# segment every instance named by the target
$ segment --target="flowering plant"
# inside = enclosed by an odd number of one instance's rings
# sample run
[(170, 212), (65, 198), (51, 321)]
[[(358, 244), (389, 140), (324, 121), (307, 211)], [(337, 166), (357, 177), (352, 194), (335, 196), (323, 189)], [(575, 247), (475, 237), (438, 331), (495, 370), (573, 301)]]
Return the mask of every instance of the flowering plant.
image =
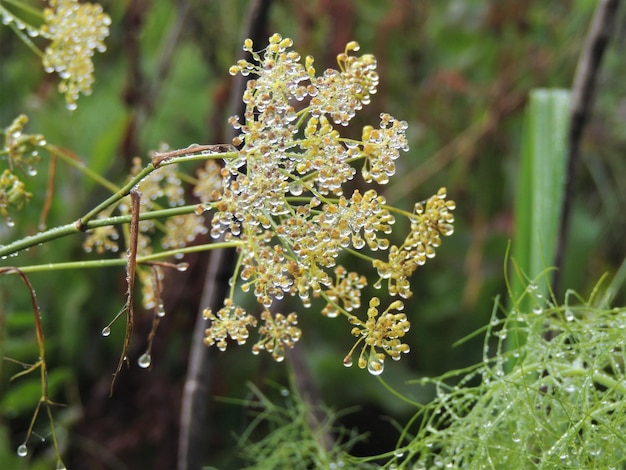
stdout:
[[(186, 263), (171, 264), (156, 260), (224, 246), (238, 250), (230, 288), (220, 309), (203, 311), (208, 322), (204, 342), (225, 351), (230, 340), (243, 345), (258, 324), (259, 340), (251, 347), (254, 355), (265, 349), (278, 362), (301, 337), (297, 312), (280, 313), (275, 305), (288, 296), (299, 298), (304, 308), (310, 308), (314, 297), (326, 302), (320, 313), (330, 318), (345, 317), (357, 341), (342, 362), (348, 367), (353, 364), (353, 355), (359, 349), (357, 365), (375, 375), (382, 374), (386, 356), (398, 361), (410, 348), (403, 340), (410, 326), (402, 300), (412, 296), (410, 277), (418, 267), (434, 256), (442, 237), (453, 234), (455, 202), (446, 199), (445, 187), (409, 212), (390, 206), (376, 188), (390, 181), (401, 151), (407, 151), (407, 123), (382, 112), (378, 127), (364, 126), (360, 138), (345, 137), (341, 132), (377, 91), (378, 79), (374, 55), (356, 55), (360, 45), (351, 41), (337, 58), (338, 68), (317, 74), (311, 56), (302, 61), (289, 39), (274, 33), (265, 49), (256, 52), (250, 39), (243, 43), (252, 60), (241, 60), (229, 69), (232, 75), (252, 76), (243, 95), (245, 113), (228, 120), (239, 133), (229, 145), (194, 145), (178, 150), (159, 149), (145, 167), (138, 158), (127, 182), (120, 189), (107, 182), (114, 194), (73, 223), (44, 231), (0, 247), (0, 256), (4, 259), (30, 247), (77, 232), (88, 232), (83, 245), (86, 252), (121, 252), (121, 258), (30, 266), (0, 268), (0, 274), (19, 274), (31, 292), (35, 317), (39, 317), (39, 307), (26, 273), (46, 270), (108, 265), (127, 265), (127, 302), (113, 321), (126, 312), (127, 331), (118, 371), (124, 363), (132, 331), (135, 279), (142, 285), (143, 306), (156, 312), (147, 350), (137, 361), (142, 368), (151, 367), (150, 352), (156, 326), (165, 313), (161, 296), (162, 268), (185, 269)], [(34, 174), (43, 149), (76, 167), (76, 162), (63, 149), (47, 143), (43, 136), (23, 133), (27, 118), (21, 115), (4, 131), (5, 155), (10, 167), (0, 179), (0, 215), (12, 222), (8, 211), (18, 211), (32, 198), (23, 182), (11, 179), (14, 168)], [(53, 39), (43, 61), (62, 75), (61, 89), (73, 106), (80, 90), (87, 93), (91, 85), (90, 55), (70, 58), (61, 41)], [(377, 290), (385, 288), (392, 299), (384, 306), (383, 295), (369, 298), (366, 315), (359, 315), (362, 294), (369, 276), (349, 269), (340, 256), (344, 254), (355, 256), (370, 265)], [(67, 7), (80, 16), (83, 10), (71, 1), (51, 2), (58, 12), (46, 11), (42, 34), (53, 35), (60, 10)], [(235, 300), (237, 286), (245, 293), (252, 291), (262, 310), (259, 316), (249, 312)], [(406, 217), (410, 231), (397, 245), (390, 238), (396, 217)], [(90, 44), (100, 50), (109, 20), (96, 8), (99, 23), (89, 30), (101, 33)], [(41, 359), (27, 370), (46, 370), (42, 325), (36, 322)], [(194, 177), (179, 172), (179, 163), (206, 160)], [(186, 204), (183, 183), (192, 181), (196, 203)], [(187, 246), (205, 232), (221, 242)], [(154, 251), (153, 235), (161, 230), (163, 251)], [(49, 407), (46, 384), (43, 379), (41, 403)], [(110, 335), (110, 323), (101, 331), (104, 336)], [(209, 227), (203, 213), (212, 211)], [(119, 224), (129, 224), (128, 230), (117, 231)], [(26, 441), (19, 455), (26, 455)], [(119, 250), (122, 240), (127, 250)]]

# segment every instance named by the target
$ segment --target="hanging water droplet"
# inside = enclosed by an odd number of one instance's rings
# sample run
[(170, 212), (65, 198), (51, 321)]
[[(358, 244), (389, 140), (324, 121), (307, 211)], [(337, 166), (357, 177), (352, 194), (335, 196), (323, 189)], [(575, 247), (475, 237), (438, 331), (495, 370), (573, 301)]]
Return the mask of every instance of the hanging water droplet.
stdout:
[(166, 315), (166, 311), (163, 304), (161, 302), (158, 307), (156, 313), (157, 317), (162, 318)]
[(150, 354), (146, 352), (139, 357), (138, 362), (139, 367), (143, 368), (147, 368), (150, 367), (151, 363), (151, 358)]
[(343, 365), (346, 367), (351, 367), (353, 364), (353, 360), (351, 355), (349, 355), (345, 357), (343, 361)]
[(189, 267), (189, 263), (185, 263), (187, 262), (183, 263), (180, 263), (176, 265), (176, 269), (181, 272), (186, 272)]
[(13, 218), (9, 217), (8, 216), (5, 220), (6, 225), (11, 228), (15, 226), (15, 222)]
[(102, 336), (108, 337), (111, 333), (111, 330), (109, 326), (107, 326), (103, 328), (101, 332)]
[(67, 468), (62, 461), (58, 461), (56, 466), (56, 470), (67, 470)]
[(573, 312), (571, 310), (567, 309), (565, 312), (565, 317), (566, 321), (570, 322), (574, 320), (575, 317)]
[(37, 175), (37, 168), (33, 166), (27, 166), (26, 168), (26, 172), (29, 176), (33, 176)]
[(290, 193), (294, 196), (300, 196), (303, 192), (303, 188), (302, 184), (298, 181), (292, 182), (289, 186)]
[(534, 306), (532, 310), (534, 314), (541, 314), (543, 310), (541, 306)]
[(24, 457), (27, 455), (28, 451), (26, 444), (21, 444), (17, 449), (17, 455), (20, 457)]
[(373, 375), (379, 375), (383, 373), (384, 367), (384, 361), (379, 358), (376, 355), (372, 354), (368, 361), (367, 368), (369, 373)]

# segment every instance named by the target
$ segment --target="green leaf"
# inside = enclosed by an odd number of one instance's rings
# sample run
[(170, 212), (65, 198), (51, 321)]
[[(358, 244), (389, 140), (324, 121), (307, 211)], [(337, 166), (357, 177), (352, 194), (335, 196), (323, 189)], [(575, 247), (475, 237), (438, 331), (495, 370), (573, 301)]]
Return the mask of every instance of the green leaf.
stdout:
[[(570, 96), (568, 91), (560, 89), (539, 89), (531, 92), (525, 119), (524, 138), (522, 144), (522, 155), (521, 168), (517, 191), (515, 214), (515, 230), (512, 254), (521, 272), (531, 280), (536, 278), (546, 271), (554, 261), (563, 202), (567, 151), (567, 135), (570, 113)], [(548, 284), (545, 276), (536, 281), (539, 293), (546, 294)], [(527, 284), (519, 279), (513, 278), (513, 291), (519, 294)]]

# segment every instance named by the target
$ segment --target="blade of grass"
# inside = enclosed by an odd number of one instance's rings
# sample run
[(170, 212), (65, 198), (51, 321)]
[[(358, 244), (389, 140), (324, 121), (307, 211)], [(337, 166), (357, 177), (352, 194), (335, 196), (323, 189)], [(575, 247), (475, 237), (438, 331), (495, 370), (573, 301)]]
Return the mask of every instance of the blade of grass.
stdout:
[[(522, 149), (522, 158), (516, 198), (515, 217), (515, 229), (512, 256), (520, 272), (536, 284), (535, 294), (548, 295), (548, 280), (545, 273), (554, 259), (564, 194), (567, 136), (570, 113), (570, 95), (568, 91), (560, 89), (538, 89), (531, 92), (526, 112)], [(517, 275), (512, 275), (512, 298), (517, 299), (524, 297), (517, 309), (532, 309), (530, 296), (521, 296), (528, 282)]]

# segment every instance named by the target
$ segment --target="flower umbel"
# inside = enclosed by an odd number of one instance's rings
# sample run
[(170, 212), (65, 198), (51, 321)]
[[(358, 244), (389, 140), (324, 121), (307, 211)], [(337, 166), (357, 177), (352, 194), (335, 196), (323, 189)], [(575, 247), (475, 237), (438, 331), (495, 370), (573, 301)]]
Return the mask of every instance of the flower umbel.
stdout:
[(104, 13), (100, 4), (80, 3), (76, 0), (50, 0), (50, 7), (44, 10), (44, 24), (41, 30), (41, 35), (51, 40), (50, 45), (46, 48), (43, 60), (44, 69), (48, 72), (57, 72), (62, 80), (59, 85), (59, 91), (65, 94), (67, 107), (72, 110), (76, 108), (76, 103), (80, 92), (87, 95), (91, 93), (91, 87), (94, 81), (94, 69), (92, 58), (95, 50), (102, 53), (107, 49), (103, 41), (109, 34), (110, 17)]
[(224, 303), (224, 307), (219, 310), (216, 315), (209, 309), (204, 310), (203, 315), (205, 319), (211, 320), (211, 327), (205, 330), (205, 344), (209, 346), (215, 344), (220, 350), (224, 351), (227, 346), (227, 338), (229, 337), (234, 340), (240, 345), (245, 343), (249, 337), (248, 326), (256, 326), (256, 320), (252, 315), (248, 315), (243, 308), (235, 306), (231, 299), (226, 299)]
[(435, 257), (435, 249), (441, 245), (441, 236), (448, 236), (452, 234), (454, 218), (451, 212), (456, 207), (454, 201), (446, 201), (446, 188), (440, 188), (437, 194), (427, 200), (425, 206), (421, 203), (415, 204), (414, 213), (411, 218), (411, 230), (401, 246), (394, 245), (390, 247), (388, 261), (376, 260), (373, 263), (381, 279), (388, 279), (388, 287), (391, 295), (399, 295), (404, 298), (408, 298), (412, 295), (409, 278), (418, 267), (425, 264), (426, 260)]
[[(367, 367), (369, 372), (374, 375), (383, 373), (385, 354), (389, 355), (394, 360), (398, 361), (403, 353), (408, 353), (410, 349), (408, 345), (401, 342), (401, 338), (405, 336), (410, 327), (410, 323), (404, 313), (400, 313), (405, 305), (399, 300), (392, 302), (380, 315), (378, 308), (380, 304), (380, 298), (374, 297), (370, 300), (367, 315), (367, 320), (364, 322), (354, 315), (349, 317), (349, 322), (355, 325), (351, 333), (358, 338), (357, 342), (344, 360), (344, 364), (348, 367), (352, 365), (352, 354), (360, 343), (364, 342), (358, 361), (358, 367), (363, 368)], [(368, 351), (370, 356), (365, 357)]]
[[(356, 56), (359, 45), (352, 41), (338, 57), (338, 67), (316, 75), (313, 57), (304, 60), (292, 49), (292, 40), (275, 33), (261, 52), (254, 51), (252, 40), (245, 40), (244, 50), (252, 55), (252, 61), (242, 60), (230, 68), (230, 73), (251, 76), (243, 96), (245, 115), (231, 117), (229, 122), (238, 132), (232, 143), (238, 149), (229, 154), (221, 171), (221, 190), (215, 189), (213, 181), (207, 182), (208, 189), (200, 189), (205, 209), (215, 208), (210, 234), (214, 238), (222, 237), (238, 249), (239, 256), (232, 282), (231, 300), (238, 280), (243, 292), (252, 291), (263, 308), (260, 341), (252, 348), (255, 354), (264, 348), (277, 360), (282, 360), (285, 348), (292, 347), (301, 335), (295, 316), (269, 313), (273, 304), (287, 296), (298, 296), (305, 308), (311, 306), (313, 297), (322, 297), (328, 301), (322, 313), (328, 317), (346, 316), (354, 326), (353, 331), (365, 345), (358, 364), (374, 374), (382, 373), (385, 354), (396, 360), (410, 349), (400, 341), (409, 326), (401, 301), (395, 301), (379, 315), (377, 297), (371, 301), (367, 321), (361, 322), (353, 312), (360, 308), (361, 291), (367, 285), (366, 276), (357, 272), (350, 272), (338, 263), (340, 254), (349, 252), (370, 263), (381, 279), (374, 287), (382, 287), (382, 279), (388, 280), (389, 295), (411, 296), (410, 277), (417, 267), (433, 256), (442, 236), (452, 234), (454, 202), (446, 201), (445, 188), (409, 213), (392, 207), (376, 189), (367, 187), (368, 183), (386, 184), (396, 171), (396, 159), (409, 147), (405, 135), (408, 125), (386, 113), (381, 113), (379, 127), (364, 126), (360, 140), (344, 137), (338, 129), (350, 124), (356, 113), (369, 103), (378, 85), (375, 58), (371, 55)], [(212, 317), (213, 323), (207, 334), (207, 343), (225, 347), (229, 315)], [(396, 215), (407, 217), (412, 230), (401, 245), (392, 245), (390, 238)], [(360, 177), (359, 189), (346, 189), (346, 183)], [(389, 251), (387, 260), (383, 261), (378, 253)]]
[(265, 350), (271, 354), (274, 360), (280, 362), (284, 360), (285, 354), (285, 348), (292, 348), (301, 336), (301, 331), (297, 326), (297, 314), (291, 313), (286, 316), (280, 313), (272, 314), (266, 310), (261, 315), (261, 319), (265, 322), (259, 329), (261, 339), (253, 346), (252, 350), (253, 354), (258, 354), (261, 350)]

